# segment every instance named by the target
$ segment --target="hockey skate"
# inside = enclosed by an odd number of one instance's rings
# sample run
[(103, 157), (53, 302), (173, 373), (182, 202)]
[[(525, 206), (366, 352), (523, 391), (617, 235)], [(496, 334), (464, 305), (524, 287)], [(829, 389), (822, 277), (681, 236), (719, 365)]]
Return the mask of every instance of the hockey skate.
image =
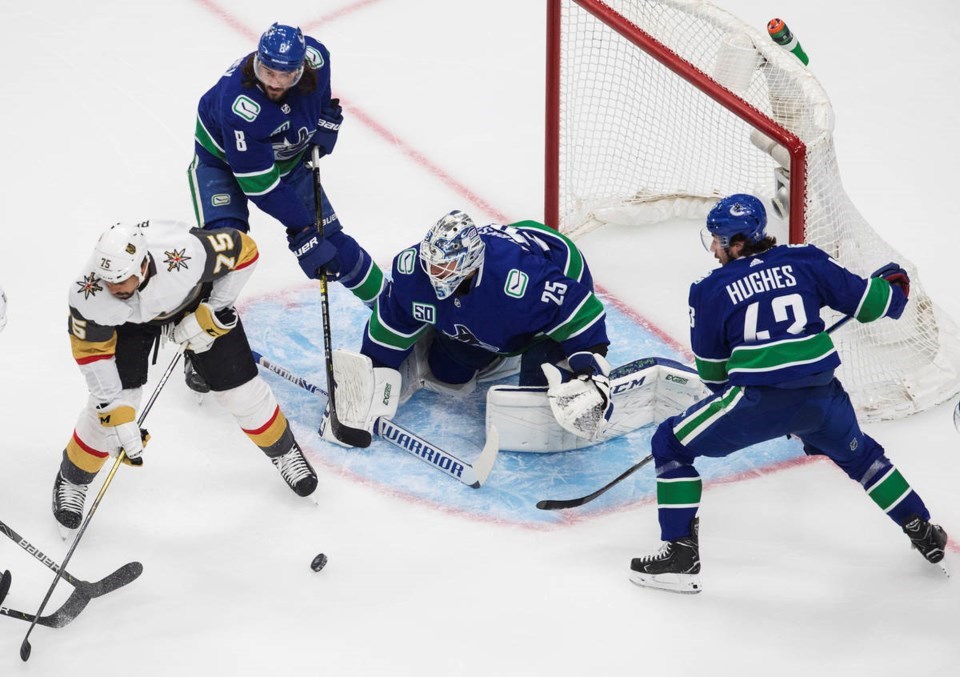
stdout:
[(62, 473), (58, 472), (53, 489), (52, 500), (53, 514), (57, 521), (61, 537), (65, 540), (78, 529), (82, 521), (83, 511), (88, 485), (75, 484), (63, 477)]
[(204, 394), (210, 392), (210, 386), (202, 376), (197, 372), (195, 367), (189, 354), (185, 353), (184, 358), (184, 376), (187, 387), (196, 394), (198, 402), (202, 404)]
[(659, 551), (655, 554), (632, 559), (630, 580), (639, 586), (660, 589), (677, 593), (692, 594), (701, 592), (698, 529), (698, 518), (694, 518), (691, 527), (691, 536), (663, 543)]
[(313, 493), (318, 484), (317, 475), (303, 454), (297, 443), (295, 441), (292, 448), (284, 454), (271, 458), (271, 462), (276, 466), (282, 477), (289, 487), (300, 496), (305, 497)]
[(904, 532), (909, 537), (914, 548), (930, 563), (938, 564), (945, 574), (950, 575), (944, 563), (945, 549), (948, 538), (947, 534), (942, 527), (924, 520), (916, 516), (912, 516), (902, 527)]

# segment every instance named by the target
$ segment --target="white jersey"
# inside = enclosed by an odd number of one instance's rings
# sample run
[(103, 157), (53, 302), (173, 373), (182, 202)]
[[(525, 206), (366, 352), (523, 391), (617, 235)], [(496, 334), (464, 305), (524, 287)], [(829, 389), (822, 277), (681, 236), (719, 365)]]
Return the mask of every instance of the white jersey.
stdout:
[(95, 271), (96, 267), (91, 260), (71, 286), (68, 298), (70, 313), (69, 330), (74, 357), (86, 379), (92, 396), (99, 402), (111, 402), (120, 396), (121, 385), (115, 362), (116, 328), (126, 323), (162, 325), (195, 308), (204, 298), (216, 311), (233, 305), (240, 291), (252, 273), (258, 259), (257, 246), (251, 238), (238, 230), (226, 228), (206, 232), (175, 221), (148, 221), (138, 224), (146, 239), (148, 252), (148, 270), (145, 280), (129, 299), (121, 299), (112, 295)]

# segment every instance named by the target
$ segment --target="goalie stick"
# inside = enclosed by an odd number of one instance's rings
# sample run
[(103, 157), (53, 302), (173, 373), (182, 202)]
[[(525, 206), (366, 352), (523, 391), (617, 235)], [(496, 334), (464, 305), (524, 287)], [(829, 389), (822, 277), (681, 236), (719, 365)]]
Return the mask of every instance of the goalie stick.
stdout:
[[(329, 421), (333, 435), (339, 440), (352, 446), (364, 448), (371, 444), (371, 434), (365, 430), (346, 426), (339, 420), (336, 407), (336, 382), (334, 376), (332, 340), (328, 294), (327, 268), (323, 267), (320, 273), (319, 279), (321, 298), (322, 329), (324, 345), (324, 353), (327, 383), (330, 390), (328, 397)], [(324, 238), (324, 222), (322, 210), (322, 187), (319, 169), (319, 147), (315, 145), (312, 152), (312, 165), (315, 193), (315, 221), (318, 241), (322, 242)]]
[[(588, 495), (572, 499), (545, 499), (538, 502), (535, 507), (542, 510), (554, 510), (578, 507), (595, 499), (654, 459), (651, 453), (603, 487)], [(829, 335), (844, 325), (854, 317), (850, 315), (846, 315), (825, 330)]]
[[(451, 477), (473, 488), (479, 488), (487, 479), (499, 453), (499, 442), (496, 428), (490, 427), (487, 431), (487, 436), (482, 452), (473, 464), (467, 463), (451, 453), (425, 440), (409, 430), (383, 417), (378, 417), (374, 424), (374, 434), (425, 462)], [(293, 374), (288, 370), (270, 361), (257, 351), (253, 350), (254, 359), (263, 368), (314, 394), (328, 396), (324, 390)]]

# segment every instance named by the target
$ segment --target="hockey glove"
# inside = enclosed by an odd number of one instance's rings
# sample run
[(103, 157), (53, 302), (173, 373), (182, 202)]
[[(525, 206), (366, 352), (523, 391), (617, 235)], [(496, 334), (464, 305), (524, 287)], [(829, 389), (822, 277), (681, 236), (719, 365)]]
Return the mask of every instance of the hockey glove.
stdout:
[(891, 262), (880, 268), (872, 273), (871, 278), (882, 278), (887, 280), (890, 284), (899, 286), (904, 293), (905, 297), (909, 298), (910, 286), (910, 279), (908, 273), (899, 264)]
[(590, 355), (583, 358), (585, 362), (593, 362), (598, 373), (581, 373), (565, 383), (560, 370), (552, 364), (545, 363), (541, 366), (548, 383), (547, 397), (552, 411), (559, 425), (565, 429), (582, 438), (594, 441), (600, 438), (613, 412), (609, 376), (610, 366), (601, 355), (590, 353), (576, 353), (570, 360), (572, 368), (577, 363), (577, 370), (585, 367), (578, 356)]
[(173, 340), (195, 353), (201, 353), (209, 350), (215, 340), (224, 335), (236, 326), (238, 319), (235, 309), (230, 307), (215, 311), (208, 303), (201, 303), (195, 311), (187, 315), (173, 328)]
[(336, 247), (325, 239), (320, 241), (316, 227), (310, 226), (298, 231), (287, 230), (288, 247), (296, 255), (299, 265), (309, 279), (318, 279), (325, 266), (333, 259), (337, 252)]
[(336, 143), (340, 126), (343, 120), (342, 110), (337, 97), (330, 100), (329, 107), (322, 110), (318, 121), (317, 129), (312, 140), (313, 144), (319, 147), (320, 156), (331, 154)]
[(132, 406), (121, 401), (117, 401), (110, 403), (102, 404), (97, 407), (98, 419), (111, 446), (110, 455), (118, 455), (121, 450), (125, 451), (127, 457), (136, 464), (143, 450), (144, 445), (149, 436), (145, 431), (141, 431), (136, 421), (136, 412)]

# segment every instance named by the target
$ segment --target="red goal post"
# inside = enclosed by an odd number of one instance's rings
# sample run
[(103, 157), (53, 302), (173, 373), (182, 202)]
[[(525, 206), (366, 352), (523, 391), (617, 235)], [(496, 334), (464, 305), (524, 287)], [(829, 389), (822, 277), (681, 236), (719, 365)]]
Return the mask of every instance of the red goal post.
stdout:
[(765, 201), (772, 220), (785, 225), (791, 243), (813, 243), (864, 277), (888, 261), (897, 261), (912, 274), (911, 301), (900, 321), (883, 320), (865, 326), (853, 322), (833, 336), (844, 362), (839, 374), (860, 414), (867, 419), (898, 418), (933, 406), (960, 392), (960, 332), (923, 291), (916, 268), (873, 231), (843, 190), (833, 142), (834, 115), (829, 98), (811, 70), (762, 32), (706, 0), (548, 0), (546, 89), (545, 222), (573, 237), (608, 223), (640, 226), (670, 219), (701, 219), (718, 198), (736, 192), (753, 193)]

